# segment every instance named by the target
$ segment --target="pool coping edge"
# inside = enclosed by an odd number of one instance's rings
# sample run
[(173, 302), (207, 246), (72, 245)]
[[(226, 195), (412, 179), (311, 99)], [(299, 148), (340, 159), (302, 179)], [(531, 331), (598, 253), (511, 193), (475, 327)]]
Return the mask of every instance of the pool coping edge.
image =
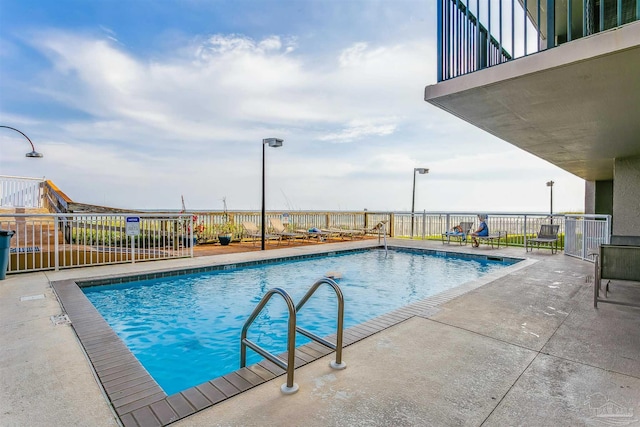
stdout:
[[(284, 370), (265, 360), (172, 395), (167, 395), (112, 329), (82, 291), (81, 287), (103, 284), (107, 277), (52, 281), (51, 285), (77, 336), (78, 340), (90, 362), (91, 368), (112, 409), (124, 426), (168, 425), (204, 409), (211, 407), (238, 394), (285, 374)], [(499, 256), (500, 260), (508, 260), (514, 263), (498, 271), (413, 303), (344, 330), (343, 348), (416, 316), (428, 318), (439, 311), (439, 306), (455, 298), (520, 269), (527, 267), (538, 261), (531, 259)], [(116, 280), (108, 283), (125, 283), (127, 277), (136, 277), (126, 282), (178, 275), (166, 273), (194, 274), (225, 269), (229, 265), (240, 267), (300, 259), (322, 257), (330, 253), (344, 253), (381, 248), (374, 246), (369, 248), (359, 248), (239, 262), (218, 263), (214, 265), (114, 276)], [(296, 348), (295, 368), (300, 367), (324, 357), (333, 351), (312, 342)], [(421, 253), (430, 253), (461, 258), (481, 259), (496, 258), (491, 256), (393, 245), (388, 248)], [(286, 360), (286, 353), (278, 356)], [(335, 335), (330, 335), (327, 339), (335, 339)]]

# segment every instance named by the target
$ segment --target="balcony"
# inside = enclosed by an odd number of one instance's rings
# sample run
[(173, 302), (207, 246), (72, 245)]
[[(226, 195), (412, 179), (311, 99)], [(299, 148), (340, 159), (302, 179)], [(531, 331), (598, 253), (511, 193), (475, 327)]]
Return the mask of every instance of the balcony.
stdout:
[[(640, 126), (637, 116), (637, 107), (640, 103), (640, 81), (637, 77), (640, 59), (640, 1), (533, 1), (468, 1), (438, 0), (438, 14), (439, 26), (438, 83), (425, 88), (426, 101), (512, 144), (588, 181), (614, 180), (614, 164), (616, 159), (640, 156), (640, 146), (637, 142)], [(590, 13), (583, 13), (586, 5), (591, 7)]]
[(485, 0), (438, 0), (437, 6), (438, 22), (438, 83), (450, 79), (561, 45), (568, 42), (625, 25), (634, 21), (640, 20), (640, 1), (634, 0)]

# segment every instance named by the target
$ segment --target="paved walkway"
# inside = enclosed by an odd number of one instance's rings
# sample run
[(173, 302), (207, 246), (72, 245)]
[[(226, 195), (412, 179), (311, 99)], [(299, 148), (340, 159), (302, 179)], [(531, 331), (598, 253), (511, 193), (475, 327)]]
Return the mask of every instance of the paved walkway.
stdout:
[[(296, 370), (296, 381), (301, 388), (295, 395), (283, 396), (279, 389), (284, 380), (282, 376), (174, 424), (178, 426), (467, 426), (525, 425), (529, 426), (640, 425), (640, 309), (603, 304), (593, 309), (591, 279), (594, 265), (561, 254), (551, 255), (547, 249), (527, 254), (520, 248), (492, 249), (449, 246), (445, 249), (529, 258), (528, 265), (433, 309), (345, 348), (343, 358), (349, 366), (340, 372), (329, 369), (331, 355)], [(118, 424), (105, 400), (70, 325), (54, 323), (61, 310), (49, 285), (50, 281), (239, 261), (330, 249), (334, 243), (261, 252), (241, 253), (129, 265), (95, 267), (54, 272), (10, 275), (0, 285), (0, 426), (113, 426)], [(615, 293), (640, 302), (640, 291), (631, 287), (614, 286)], [(443, 249), (440, 242), (392, 241), (407, 245)], [(372, 241), (337, 243), (336, 247), (371, 245)]]

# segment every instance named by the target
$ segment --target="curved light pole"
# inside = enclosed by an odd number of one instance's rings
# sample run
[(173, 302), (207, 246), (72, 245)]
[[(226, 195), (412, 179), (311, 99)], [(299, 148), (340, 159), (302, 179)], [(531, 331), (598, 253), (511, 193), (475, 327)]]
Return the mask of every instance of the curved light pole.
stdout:
[(27, 153), (26, 154), (25, 156), (29, 158), (42, 158), (43, 154), (40, 153), (35, 151), (35, 149), (34, 145), (30, 139), (29, 140), (28, 136), (21, 131), (12, 127), (1, 125), (0, 124), (0, 128), (5, 128), (13, 130), (19, 133), (25, 137), (28, 141), (32, 147), (32, 151)]
[(553, 224), (553, 189), (554, 181), (551, 180), (546, 183), (546, 186), (550, 187), (550, 223)]
[(262, 166), (262, 202), (261, 219), (262, 223), (261, 232), (261, 250), (265, 250), (265, 237), (266, 221), (265, 198), (265, 148), (267, 144), (270, 147), (281, 147), (283, 144), (283, 140), (276, 138), (267, 138), (262, 140), (263, 145)]
[(420, 174), (426, 174), (430, 171), (429, 170), (428, 168), (414, 168), (413, 179), (413, 189), (412, 198), (411, 219), (411, 238), (413, 238), (414, 232), (414, 218), (415, 198), (415, 192), (416, 176), (416, 172)]

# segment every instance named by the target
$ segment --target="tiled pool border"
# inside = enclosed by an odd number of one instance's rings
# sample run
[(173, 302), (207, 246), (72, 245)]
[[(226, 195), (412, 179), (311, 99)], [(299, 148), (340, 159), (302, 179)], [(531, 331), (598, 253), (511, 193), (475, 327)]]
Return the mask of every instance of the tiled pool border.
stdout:
[[(230, 264), (237, 268), (295, 260), (321, 257), (381, 248), (375, 247), (332, 251), (318, 254), (310, 254), (172, 270), (163, 270), (141, 274), (105, 277), (82, 280), (65, 280), (52, 282), (52, 286), (85, 352), (91, 363), (97, 378), (113, 409), (124, 426), (163, 426), (174, 422), (284, 374), (284, 370), (266, 360), (172, 395), (167, 396), (82, 292), (81, 287), (123, 283), (188, 274), (196, 274), (229, 269)], [(424, 299), (344, 330), (343, 343), (345, 347), (415, 316), (429, 317), (438, 311), (438, 306), (498, 278), (530, 265), (536, 261), (510, 257), (492, 256), (389, 245), (389, 249), (468, 259), (486, 259), (512, 263), (510, 266), (472, 281)], [(313, 342), (296, 348), (295, 368), (300, 367), (333, 352), (329, 349)], [(329, 340), (335, 341), (335, 336), (328, 336)]]

